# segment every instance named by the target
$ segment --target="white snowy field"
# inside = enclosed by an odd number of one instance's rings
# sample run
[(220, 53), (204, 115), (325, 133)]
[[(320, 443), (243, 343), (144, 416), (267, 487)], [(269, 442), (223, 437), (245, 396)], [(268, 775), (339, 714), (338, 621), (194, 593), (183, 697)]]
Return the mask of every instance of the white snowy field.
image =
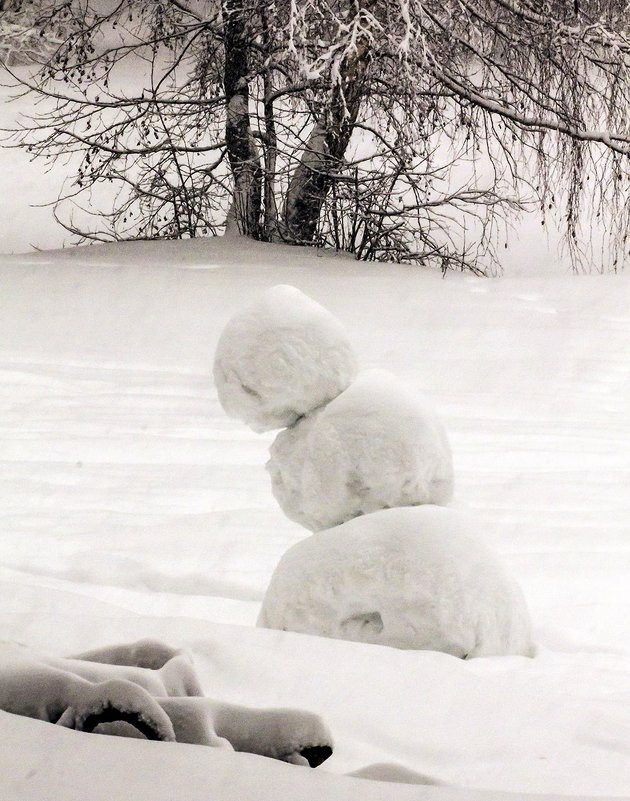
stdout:
[[(244, 801), (295, 799), (433, 799), (447, 801), (505, 798), (507, 793), (612, 798), (630, 793), (630, 277), (533, 274), (489, 280), (383, 265), (367, 265), (289, 248), (214, 240), (178, 243), (133, 243), (0, 258), (0, 637), (62, 654), (149, 635), (191, 650), (207, 695), (255, 706), (297, 706), (322, 714), (333, 732), (336, 753), (315, 772), (257, 757), (188, 746), (87, 735), (0, 713), (0, 798), (58, 801), (131, 798)], [(533, 617), (537, 656), (459, 660), (443, 654), (405, 651), (254, 628), (254, 623), (273, 568), (286, 549), (309, 533), (284, 517), (273, 499), (264, 465), (273, 434), (257, 435), (222, 412), (211, 377), (212, 358), (221, 329), (236, 310), (276, 283), (291, 283), (331, 310), (345, 324), (364, 367), (386, 367), (429, 395), (441, 414), (450, 435), (455, 461), (455, 506), (485, 519), (486, 535), (522, 583)], [(394, 764), (444, 783), (448, 787), (387, 784), (340, 776), (375, 763)]]

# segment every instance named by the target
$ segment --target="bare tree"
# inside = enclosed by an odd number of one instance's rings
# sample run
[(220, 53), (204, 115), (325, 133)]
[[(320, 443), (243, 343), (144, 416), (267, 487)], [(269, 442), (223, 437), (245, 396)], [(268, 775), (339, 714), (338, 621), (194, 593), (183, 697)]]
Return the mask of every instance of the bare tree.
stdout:
[[(385, 258), (484, 270), (492, 257), (499, 225), (529, 197), (543, 208), (561, 208), (571, 251), (580, 258), (579, 223), (584, 198), (606, 219), (618, 267), (627, 250), (630, 133), (629, 8), (624, 0), (365, 0), (183, 0), (55, 0), (34, 4), (24, 0), (23, 9), (37, 5), (36, 24), (44, 39), (64, 33), (52, 56), (42, 58), (33, 78), (18, 77), (40, 100), (41, 111), (23, 124), (18, 140), (38, 156), (69, 159), (76, 167), (63, 194), (55, 200), (56, 212), (72, 232), (93, 238), (198, 236), (220, 231), (224, 225), (255, 238), (342, 247), (365, 259)], [(97, 209), (92, 227), (69, 211), (69, 206)]]

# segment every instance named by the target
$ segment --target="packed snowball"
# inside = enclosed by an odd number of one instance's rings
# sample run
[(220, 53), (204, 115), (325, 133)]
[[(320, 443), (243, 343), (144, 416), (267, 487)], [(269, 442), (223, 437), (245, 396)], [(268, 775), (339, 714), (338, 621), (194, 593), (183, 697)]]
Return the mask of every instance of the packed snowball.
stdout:
[(214, 377), (220, 402), (228, 415), (240, 419), (257, 432), (279, 429), (293, 424), (302, 416), (333, 399), (349, 386), (357, 371), (357, 361), (350, 342), (340, 322), (327, 310), (294, 287), (280, 284), (265, 292), (259, 300), (233, 317), (227, 324), (219, 340), (215, 356)]
[(410, 390), (393, 375), (383, 370), (370, 370), (361, 373), (345, 391), (327, 405), (300, 420), (293, 426), (279, 433), (271, 447), (267, 468), (271, 477), (274, 496), (287, 516), (313, 531), (329, 528), (358, 516), (386, 508), (424, 504), (444, 505), (450, 501), (453, 491), (452, 455), (445, 430), (428, 400)]
[(529, 615), (521, 589), (473, 531), (467, 519), (450, 509), (428, 505), (384, 510), (359, 517), (334, 528), (311, 535), (285, 552), (274, 572), (258, 620), (258, 626), (403, 648), (441, 651), (462, 658), (509, 654), (532, 655)]

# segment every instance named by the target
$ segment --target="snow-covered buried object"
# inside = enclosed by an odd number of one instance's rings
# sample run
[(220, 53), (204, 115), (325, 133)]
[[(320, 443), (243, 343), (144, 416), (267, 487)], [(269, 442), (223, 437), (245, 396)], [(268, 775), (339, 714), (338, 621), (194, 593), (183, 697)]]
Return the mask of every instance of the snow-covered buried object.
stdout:
[(349, 340), (341, 324), (330, 312), (295, 288), (287, 285), (278, 285), (269, 290), (256, 302), (235, 316), (227, 323), (218, 342), (214, 365), (214, 376), (220, 402), (228, 415), (241, 419), (255, 431), (261, 432), (290, 426), (301, 416), (330, 401), (347, 388), (357, 372), (357, 361)]
[(299, 421), (292, 427), (279, 433), (271, 447), (267, 468), (271, 476), (273, 493), (286, 515), (307, 528), (316, 531), (340, 524), (360, 515), (391, 507), (448, 503), (453, 494), (453, 474), (452, 455), (445, 430), (429, 402), (409, 389), (390, 373), (380, 370), (369, 370), (361, 373), (348, 389), (327, 405)]
[(509, 654), (532, 655), (529, 614), (520, 587), (505, 571), (495, 555), (474, 535), (463, 516), (449, 509), (428, 505), (384, 510), (355, 519), (337, 527), (311, 535), (285, 552), (274, 572), (258, 620), (259, 626), (409, 649), (441, 651), (462, 658)]
[(42, 654), (10, 642), (0, 641), (0, 710), (37, 719), (80, 731), (211, 746), (250, 752), (300, 765), (315, 767), (332, 755), (332, 742), (327, 727), (316, 714), (293, 709), (256, 709), (201, 697), (201, 689), (191, 662), (185, 654), (157, 641), (143, 640), (136, 643), (116, 645), (89, 651), (76, 657), (62, 658)]

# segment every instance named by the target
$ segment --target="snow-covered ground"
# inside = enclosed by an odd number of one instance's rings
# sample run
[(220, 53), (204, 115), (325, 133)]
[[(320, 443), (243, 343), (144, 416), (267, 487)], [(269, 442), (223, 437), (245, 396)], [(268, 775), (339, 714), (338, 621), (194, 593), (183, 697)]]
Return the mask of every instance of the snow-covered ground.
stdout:
[[(10, 799), (213, 799), (231, 801), (298, 799), (494, 799), (507, 792), (630, 798), (630, 276), (578, 276), (540, 272), (492, 280), (385, 265), (363, 265), (296, 249), (215, 240), (179, 243), (134, 243), (1, 258), (0, 271), (0, 637), (63, 654), (148, 635), (191, 650), (207, 695), (256, 706), (297, 706), (322, 714), (335, 735), (334, 757), (315, 771), (253, 757), (190, 746), (91, 736), (0, 713), (0, 797)], [(258, 435), (221, 411), (211, 376), (214, 349), (227, 319), (267, 288), (279, 283), (293, 284), (334, 313), (345, 326), (363, 367), (387, 368), (432, 399), (448, 430), (455, 461), (455, 507), (483, 517), (487, 542), (501, 553), (523, 587), (531, 610), (538, 656), (463, 660), (443, 654), (406, 651), (254, 628), (268, 579), (284, 551), (309, 533), (285, 517), (274, 501), (264, 464), (274, 432)], [(383, 784), (339, 776), (375, 763), (393, 763), (446, 783), (448, 788)]]

